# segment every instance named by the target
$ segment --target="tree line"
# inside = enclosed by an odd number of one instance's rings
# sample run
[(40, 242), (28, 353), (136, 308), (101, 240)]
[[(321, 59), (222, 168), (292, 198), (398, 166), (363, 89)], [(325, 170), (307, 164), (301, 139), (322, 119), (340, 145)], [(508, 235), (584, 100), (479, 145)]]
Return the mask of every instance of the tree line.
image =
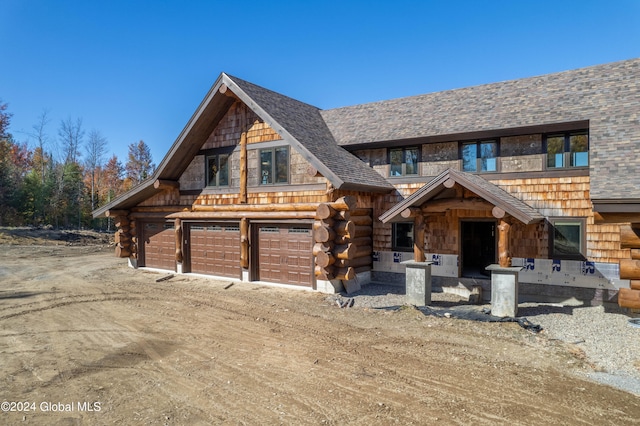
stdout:
[(81, 118), (68, 118), (60, 122), (55, 137), (49, 133), (50, 119), (47, 111), (43, 111), (29, 133), (29, 142), (17, 142), (9, 131), (12, 114), (8, 109), (8, 105), (0, 100), (0, 226), (52, 226), (58, 228), (107, 228), (109, 223), (104, 219), (93, 219), (91, 212), (149, 177), (155, 170), (149, 146), (141, 140), (128, 146), (128, 157), (124, 165), (116, 155), (107, 158), (107, 139), (97, 130), (85, 131)]

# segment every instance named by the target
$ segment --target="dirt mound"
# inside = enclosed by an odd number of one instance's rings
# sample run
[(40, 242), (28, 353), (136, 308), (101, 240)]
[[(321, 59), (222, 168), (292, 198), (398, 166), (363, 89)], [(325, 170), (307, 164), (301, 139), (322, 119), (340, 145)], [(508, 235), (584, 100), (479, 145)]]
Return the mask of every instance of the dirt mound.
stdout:
[(0, 227), (0, 244), (21, 245), (78, 245), (80, 246), (109, 244), (113, 242), (113, 233), (101, 232), (90, 230), (66, 230), (43, 227)]

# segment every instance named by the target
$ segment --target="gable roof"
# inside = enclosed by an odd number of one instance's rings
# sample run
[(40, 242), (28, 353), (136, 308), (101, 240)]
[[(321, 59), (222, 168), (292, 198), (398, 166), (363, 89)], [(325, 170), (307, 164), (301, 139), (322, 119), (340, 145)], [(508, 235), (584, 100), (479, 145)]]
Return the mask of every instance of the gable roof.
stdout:
[(129, 209), (159, 192), (153, 185), (156, 180), (177, 180), (186, 169), (190, 161), (197, 153), (236, 99), (221, 93), (219, 89), (224, 84), (243, 102), (288, 142), (337, 189), (388, 192), (394, 188), (381, 175), (360, 161), (352, 154), (337, 145), (321, 116), (317, 108), (237, 78), (222, 73), (213, 85), (151, 177), (93, 212), (93, 217), (98, 217), (113, 209)]
[(384, 223), (402, 221), (406, 221), (400, 214), (409, 207), (419, 207), (435, 197), (454, 182), (471, 191), (490, 203), (498, 207), (525, 224), (529, 224), (543, 220), (545, 217), (535, 209), (480, 176), (451, 169), (447, 169), (410, 196), (381, 215), (379, 219)]
[(318, 108), (264, 88), (235, 77), (223, 75), (229, 79), (228, 84), (229, 88), (259, 116), (286, 140), (297, 148), (298, 152), (337, 188), (346, 189), (364, 189), (379, 192), (386, 192), (392, 190), (393, 186), (377, 172), (369, 167), (343, 148), (338, 146), (322, 117)]
[(441, 140), (456, 141), (462, 138), (491, 137), (501, 136), (500, 130), (512, 135), (572, 129), (561, 127), (570, 122), (590, 129), (590, 155), (591, 197), (594, 201), (612, 199), (640, 199), (640, 81), (640, 58), (623, 61), (540, 76), (433, 93), (322, 111), (322, 115), (338, 144), (352, 150), (367, 146), (400, 144), (422, 139), (421, 143)]

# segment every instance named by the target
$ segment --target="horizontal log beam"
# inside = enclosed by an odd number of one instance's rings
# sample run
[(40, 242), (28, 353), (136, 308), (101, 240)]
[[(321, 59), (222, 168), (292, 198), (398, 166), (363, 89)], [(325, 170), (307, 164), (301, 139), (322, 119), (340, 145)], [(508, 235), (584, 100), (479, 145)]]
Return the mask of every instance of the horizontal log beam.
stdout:
[(125, 210), (108, 210), (105, 212), (105, 216), (108, 217), (124, 216), (126, 217), (129, 213), (129, 211)]
[(640, 280), (630, 280), (630, 288), (636, 290), (640, 290)]
[(632, 259), (623, 259), (619, 261), (620, 271), (620, 279), (640, 280), (640, 260)]
[(454, 209), (475, 210), (493, 210), (494, 205), (482, 199), (474, 198), (451, 198), (449, 199), (444, 199), (428, 201), (422, 207), (422, 212), (425, 213), (443, 212)]
[(372, 209), (362, 208), (357, 208), (352, 210), (347, 211), (345, 210), (336, 212), (335, 218), (345, 220), (351, 220), (355, 216), (372, 216)]
[(115, 249), (115, 253), (116, 257), (122, 258), (126, 258), (130, 256), (131, 255), (131, 251), (129, 247), (121, 244), (116, 244)]
[(178, 189), (179, 191), (180, 185), (179, 181), (165, 180), (158, 179), (154, 181), (154, 185), (153, 185), (155, 189)]
[(334, 244), (332, 240), (327, 242), (316, 242), (313, 247), (312, 250), (312, 254), (315, 256), (322, 252), (326, 252), (330, 251), (334, 248)]
[(341, 235), (351, 235), (350, 236), (355, 234), (356, 226), (354, 222), (350, 221), (339, 221), (334, 224), (334, 229), (336, 233), (336, 234)]
[(336, 259), (335, 258), (331, 252), (327, 252), (321, 251), (323, 252), (319, 252), (316, 256), (316, 265), (320, 266), (324, 268), (325, 268), (334, 264)]
[(628, 224), (626, 225), (620, 225), (620, 234), (621, 248), (625, 249), (626, 248), (636, 249), (640, 248), (640, 226), (632, 226)]
[(640, 260), (640, 249), (631, 249), (630, 251), (631, 257), (632, 259), (636, 259)]
[(356, 278), (356, 272), (354, 268), (352, 267), (345, 267), (341, 268), (335, 268), (333, 274), (335, 279), (346, 280), (351, 280)]
[(172, 213), (170, 212), (190, 211), (192, 206), (169, 205), (171, 206), (152, 206), (136, 207), (132, 208), (132, 212), (135, 213), (147, 212), (151, 213), (156, 212), (167, 212)]
[(636, 290), (624, 288), (621, 288), (618, 293), (618, 303), (620, 307), (635, 309), (640, 309), (640, 290)]
[(166, 215), (167, 218), (172, 219), (179, 218), (184, 219), (195, 220), (200, 219), (204, 220), (217, 219), (239, 219), (243, 218), (252, 219), (313, 219), (316, 214), (312, 211), (286, 211), (282, 212), (258, 211), (218, 211), (214, 212), (208, 211), (190, 211), (188, 212), (179, 212)]
[(334, 240), (336, 235), (333, 228), (327, 227), (321, 227), (313, 230), (314, 241), (316, 242), (325, 243)]
[(337, 259), (334, 264), (335, 267), (347, 267), (360, 268), (360, 267), (372, 265), (373, 260), (371, 256), (366, 256), (353, 259), (349, 259), (343, 260), (341, 259)]
[(406, 219), (413, 218), (418, 217), (416, 216), (422, 215), (422, 211), (420, 208), (416, 207), (411, 207), (407, 208), (401, 212), (401, 217)]
[(636, 223), (640, 225), (640, 213), (614, 213), (598, 212), (594, 212), (594, 221), (596, 224), (619, 223)]
[(338, 245), (334, 247), (333, 253), (337, 259), (351, 259), (356, 257), (357, 247), (353, 244), (345, 244), (343, 245)]
[(234, 211), (257, 212), (280, 212), (299, 211), (303, 212), (316, 211), (320, 203), (281, 203), (279, 204), (242, 204), (208, 205), (194, 205), (189, 209), (195, 212), (223, 212)]

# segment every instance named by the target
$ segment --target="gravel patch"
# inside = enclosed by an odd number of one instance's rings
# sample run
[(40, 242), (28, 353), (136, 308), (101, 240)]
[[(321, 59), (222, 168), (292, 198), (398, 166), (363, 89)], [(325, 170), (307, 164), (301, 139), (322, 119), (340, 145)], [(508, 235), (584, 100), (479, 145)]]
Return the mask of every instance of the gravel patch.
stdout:
[[(519, 319), (526, 318), (529, 322), (542, 327), (542, 335), (548, 339), (561, 341), (582, 351), (587, 361), (594, 366), (594, 370), (584, 373), (589, 379), (615, 387), (640, 396), (640, 328), (633, 326), (629, 320), (639, 316), (631, 314), (616, 306), (577, 306), (543, 303), (520, 303), (518, 310)], [(371, 284), (349, 295), (345, 293), (328, 296), (328, 301), (349, 308), (395, 309), (405, 305), (404, 287), (375, 284)], [(468, 313), (472, 313), (478, 317), (478, 313), (490, 311), (490, 304), (478, 305), (470, 304), (465, 297), (450, 293), (432, 292), (432, 305), (422, 312), (441, 316), (466, 317)]]

